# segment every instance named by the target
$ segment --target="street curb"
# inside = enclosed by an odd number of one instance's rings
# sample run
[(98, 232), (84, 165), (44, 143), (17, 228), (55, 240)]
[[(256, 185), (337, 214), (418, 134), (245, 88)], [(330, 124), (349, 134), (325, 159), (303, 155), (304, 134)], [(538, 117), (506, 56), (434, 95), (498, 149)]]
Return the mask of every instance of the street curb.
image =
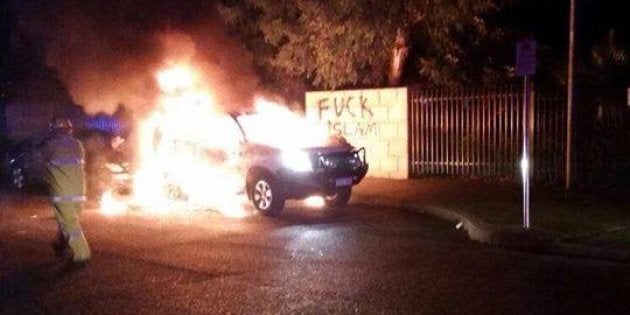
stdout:
[(630, 262), (630, 251), (618, 249), (609, 249), (583, 245), (560, 243), (557, 238), (548, 232), (534, 229), (526, 230), (519, 226), (510, 226), (494, 225), (469, 214), (431, 205), (416, 202), (404, 201), (391, 197), (370, 197), (363, 195), (355, 197), (362, 199), (361, 201), (355, 199), (353, 203), (374, 206), (391, 207), (413, 212), (425, 214), (458, 224), (456, 228), (462, 228), (471, 240), (484, 244), (515, 250), (526, 251), (580, 258), (607, 260), (623, 262)]
[(572, 257), (598, 259), (625, 262), (630, 262), (630, 252), (624, 250), (620, 250), (601, 248), (576, 244), (568, 244), (558, 243), (551, 245), (551, 251), (556, 254)]
[(474, 241), (485, 244), (506, 248), (531, 251), (542, 251), (549, 243), (553, 242), (553, 238), (546, 234), (525, 230), (519, 227), (509, 226), (501, 226), (493, 225), (474, 216), (464, 213), (440, 207), (415, 203), (409, 203), (403, 208), (416, 212), (424, 213), (459, 224), (461, 224), (461, 228), (466, 231), (469, 238)]

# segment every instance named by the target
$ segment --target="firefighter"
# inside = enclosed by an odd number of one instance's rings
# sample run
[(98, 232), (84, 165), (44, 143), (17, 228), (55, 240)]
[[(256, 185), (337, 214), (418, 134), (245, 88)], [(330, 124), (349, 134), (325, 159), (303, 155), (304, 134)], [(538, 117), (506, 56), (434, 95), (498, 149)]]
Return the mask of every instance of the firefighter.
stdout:
[(50, 137), (43, 143), (41, 153), (45, 163), (44, 177), (48, 187), (58, 227), (57, 239), (53, 244), (53, 249), (58, 256), (64, 256), (70, 248), (72, 255), (71, 265), (82, 266), (88, 262), (91, 256), (89, 247), (79, 222), (79, 217), (85, 197), (85, 179), (84, 164), (85, 152), (82, 143), (72, 136), (73, 130), (72, 122), (68, 118), (62, 117), (55, 117), (50, 124)]

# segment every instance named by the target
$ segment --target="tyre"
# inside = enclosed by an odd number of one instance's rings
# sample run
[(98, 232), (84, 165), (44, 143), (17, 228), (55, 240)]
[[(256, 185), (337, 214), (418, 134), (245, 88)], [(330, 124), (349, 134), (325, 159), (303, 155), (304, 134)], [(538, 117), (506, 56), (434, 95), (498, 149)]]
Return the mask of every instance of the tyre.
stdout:
[(271, 177), (262, 175), (256, 178), (251, 186), (250, 197), (251, 195), (251, 200), (255, 208), (263, 214), (267, 216), (278, 216), (281, 212), (285, 203), (285, 199), (280, 188), (275, 183)]
[(338, 208), (336, 207), (341, 207), (347, 204), (350, 199), (352, 191), (351, 185), (346, 187), (342, 187), (336, 188), (334, 195), (324, 197), (325, 203), (328, 207)]

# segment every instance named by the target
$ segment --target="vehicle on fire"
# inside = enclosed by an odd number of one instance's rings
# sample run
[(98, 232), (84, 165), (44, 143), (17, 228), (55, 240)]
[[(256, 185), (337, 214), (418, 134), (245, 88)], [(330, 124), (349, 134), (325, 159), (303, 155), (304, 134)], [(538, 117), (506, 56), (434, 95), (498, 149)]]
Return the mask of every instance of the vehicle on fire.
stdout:
[(367, 173), (368, 165), (364, 148), (357, 149), (352, 146), (341, 136), (331, 136), (325, 145), (322, 145), (287, 151), (276, 147), (256, 142), (255, 137), (250, 137), (256, 130), (248, 130), (247, 115), (231, 115), (238, 126), (243, 137), (240, 155), (240, 166), (245, 178), (245, 190), (254, 207), (264, 215), (273, 216), (279, 215), (283, 209), (287, 199), (303, 199), (310, 196), (317, 195), (324, 197), (326, 205), (330, 207), (337, 207), (345, 205), (350, 199), (352, 191), (352, 186), (358, 184)]

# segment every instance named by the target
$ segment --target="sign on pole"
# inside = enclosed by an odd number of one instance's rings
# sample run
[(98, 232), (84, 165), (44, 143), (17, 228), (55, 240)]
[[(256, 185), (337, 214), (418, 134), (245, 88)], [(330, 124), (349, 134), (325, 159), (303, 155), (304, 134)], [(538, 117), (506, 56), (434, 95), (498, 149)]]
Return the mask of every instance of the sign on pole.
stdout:
[(530, 224), (530, 169), (531, 165), (529, 152), (531, 146), (530, 139), (530, 84), (527, 76), (535, 74), (536, 68), (536, 42), (531, 39), (525, 39), (518, 42), (516, 48), (516, 75), (524, 77), (524, 89), (522, 117), (523, 135), (523, 140), (522, 157), (520, 162), (520, 166), (522, 174), (523, 192), (523, 227), (529, 230)]
[(527, 76), (535, 74), (536, 70), (536, 42), (531, 39), (525, 39), (518, 42), (516, 48), (516, 74), (519, 76)]

